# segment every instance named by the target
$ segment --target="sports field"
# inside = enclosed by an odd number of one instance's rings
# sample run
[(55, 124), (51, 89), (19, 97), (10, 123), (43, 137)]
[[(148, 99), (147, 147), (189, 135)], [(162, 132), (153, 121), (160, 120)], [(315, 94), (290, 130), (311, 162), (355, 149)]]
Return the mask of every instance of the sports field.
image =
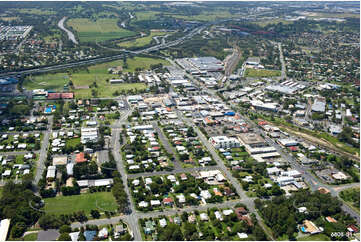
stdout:
[(91, 210), (95, 209), (109, 211), (115, 211), (117, 208), (117, 204), (111, 192), (98, 192), (94, 193), (90, 193), (70, 196), (61, 196), (50, 198), (44, 198), (45, 204), (45, 212), (48, 214), (60, 215), (61, 214), (68, 214), (79, 211), (84, 211), (85, 214), (89, 214)]
[[(75, 88), (71, 90), (75, 95), (76, 98), (87, 98), (92, 97), (92, 89), (88, 87), (94, 82), (96, 82), (98, 87), (94, 88), (97, 92), (97, 97), (112, 97), (112, 94), (116, 91), (142, 90), (146, 89), (146, 85), (143, 83), (135, 83), (111, 84), (105, 80), (119, 77), (118, 75), (110, 74), (108, 72), (108, 68), (112, 67), (123, 66), (123, 60), (115, 61), (89, 66), (87, 70), (78, 71), (69, 75), (68, 73), (64, 72), (52, 74), (45, 74), (28, 77), (24, 83), (24, 87), (29, 90), (42, 89), (58, 91), (62, 91), (65, 85), (71, 80)], [(165, 65), (169, 64), (167, 61), (160, 59), (141, 57), (136, 57), (132, 58), (128, 58), (127, 61), (128, 68), (123, 68), (123, 72), (134, 72), (136, 68), (141, 68), (145, 70), (149, 69), (150, 65), (161, 63)]]
[(117, 24), (117, 19), (109, 18), (102, 18), (98, 19), (94, 22), (89, 19), (85, 18), (75, 18), (67, 20), (67, 25), (72, 27), (76, 31), (79, 38), (80, 42), (101, 42), (106, 40), (117, 39), (133, 36), (137, 33), (119, 27)]
[(245, 74), (246, 77), (268, 77), (279, 76), (281, 75), (281, 71), (277, 70), (271, 70), (257, 69), (247, 68)]
[(151, 32), (150, 35), (132, 40), (121, 42), (117, 44), (118, 46), (127, 48), (132, 47), (140, 47), (145, 46), (151, 43), (152, 40), (154, 36), (162, 36), (167, 34), (167, 32)]

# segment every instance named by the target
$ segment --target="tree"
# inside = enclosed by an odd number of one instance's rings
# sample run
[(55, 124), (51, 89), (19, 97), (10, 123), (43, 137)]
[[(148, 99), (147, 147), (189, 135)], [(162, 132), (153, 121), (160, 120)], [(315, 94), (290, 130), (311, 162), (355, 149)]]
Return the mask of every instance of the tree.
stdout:
[(16, 223), (14, 227), (12, 228), (11, 233), (11, 237), (14, 238), (18, 238), (22, 236), (26, 230), (26, 226), (25, 223), (21, 222), (17, 222), (19, 223)]
[(71, 241), (71, 238), (68, 233), (63, 233), (59, 236), (58, 241)]
[(60, 234), (65, 233), (70, 233), (71, 231), (71, 227), (68, 225), (62, 225), (59, 229), (59, 233), (62, 233)]
[(62, 224), (62, 222), (55, 216), (47, 214), (45, 214), (40, 218), (38, 222), (40, 227), (44, 229), (45, 230), (50, 229), (54, 229), (59, 228)]

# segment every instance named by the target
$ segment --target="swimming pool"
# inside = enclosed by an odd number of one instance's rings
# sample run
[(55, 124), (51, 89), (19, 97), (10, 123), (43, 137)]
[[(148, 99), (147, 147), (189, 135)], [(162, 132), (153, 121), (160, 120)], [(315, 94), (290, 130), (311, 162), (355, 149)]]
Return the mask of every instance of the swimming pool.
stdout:
[(48, 107), (45, 109), (45, 113), (51, 113), (52, 112), (52, 108), (51, 107)]

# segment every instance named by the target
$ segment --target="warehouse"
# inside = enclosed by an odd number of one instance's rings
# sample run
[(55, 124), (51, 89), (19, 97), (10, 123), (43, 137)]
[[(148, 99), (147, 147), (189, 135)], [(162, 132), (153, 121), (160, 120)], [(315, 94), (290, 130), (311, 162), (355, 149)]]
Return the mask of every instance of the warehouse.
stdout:
[(296, 146), (298, 145), (298, 141), (291, 139), (280, 139), (279, 138), (278, 143), (281, 145), (285, 147)]

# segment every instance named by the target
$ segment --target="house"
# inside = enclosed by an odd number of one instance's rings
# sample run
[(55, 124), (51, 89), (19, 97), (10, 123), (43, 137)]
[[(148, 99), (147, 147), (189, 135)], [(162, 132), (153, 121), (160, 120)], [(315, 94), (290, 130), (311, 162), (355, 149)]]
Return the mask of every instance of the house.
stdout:
[(54, 157), (53, 158), (53, 166), (62, 165), (66, 165), (67, 163), (67, 156), (56, 156)]
[(150, 202), (151, 206), (160, 206), (161, 204), (162, 203), (158, 200), (151, 200)]
[(139, 207), (143, 207), (144, 208), (148, 207), (148, 202), (142, 201), (138, 204)]
[(182, 181), (187, 180), (187, 175), (183, 173), (180, 175), (180, 177)]
[(126, 230), (124, 229), (123, 225), (116, 225), (114, 231), (114, 236), (115, 238), (119, 238), (121, 235), (125, 234)]
[(107, 227), (106, 229), (105, 227), (101, 229), (98, 233), (98, 238), (103, 239), (109, 238), (108, 237), (108, 232)]
[(238, 237), (241, 239), (249, 238), (247, 237), (249, 236), (245, 233), (241, 233), (237, 232)]
[(205, 213), (201, 213), (200, 215), (200, 219), (203, 221), (208, 221), (209, 219), (208, 215)]
[(246, 214), (247, 214), (247, 210), (243, 207), (239, 207), (235, 209), (235, 212), (237, 216), (238, 220), (242, 220), (242, 216)]
[(181, 203), (185, 203), (186, 201), (185, 196), (182, 194), (176, 196), (180, 204)]
[(305, 233), (316, 234), (321, 232), (324, 230), (322, 230), (316, 226), (313, 222), (308, 220), (304, 220), (303, 225), (301, 228), (301, 231)]
[(174, 219), (174, 223), (178, 225), (180, 225), (182, 221), (180, 217), (175, 217)]
[(54, 166), (49, 166), (47, 169), (47, 174), (46, 176), (47, 180), (51, 180), (55, 179), (56, 175), (56, 167)]
[(159, 222), (160, 225), (163, 229), (167, 224), (166, 219), (164, 218), (162, 219), (160, 219)]
[(347, 227), (347, 230), (350, 232), (354, 233), (358, 233), (359, 231), (359, 230), (355, 225), (351, 225)]
[(149, 220), (145, 222), (145, 227), (142, 229), (144, 229), (144, 233), (148, 235), (153, 233), (155, 230), (155, 223), (156, 222), (152, 221)]
[(73, 233), (69, 233), (70, 239), (71, 237), (71, 241), (74, 241), (72, 242), (77, 241), (78, 241), (79, 236), (80, 232), (71, 232)]
[(222, 221), (223, 221), (223, 219), (222, 214), (218, 211), (216, 211), (215, 214), (216, 219)]
[(188, 222), (190, 223), (194, 223), (196, 221), (196, 217), (193, 213), (192, 215), (188, 216)]
[(212, 197), (211, 193), (207, 190), (203, 190), (200, 192), (200, 196), (205, 199), (210, 199)]
[(223, 214), (226, 216), (227, 216), (233, 213), (233, 210), (229, 209), (225, 210), (223, 210)]
[(166, 205), (172, 206), (174, 201), (173, 200), (171, 197), (168, 197), (163, 199), (163, 204)]
[(97, 231), (93, 231), (87, 230), (85, 231), (84, 232), (84, 236), (87, 242), (88, 241), (93, 241), (97, 234)]
[(337, 220), (329, 216), (328, 217), (327, 215), (326, 220), (331, 223), (336, 223), (337, 221)]
[(79, 152), (81, 153), (76, 154), (75, 162), (78, 163), (82, 163), (87, 161), (86, 157), (85, 159), (85, 153), (83, 152)]

